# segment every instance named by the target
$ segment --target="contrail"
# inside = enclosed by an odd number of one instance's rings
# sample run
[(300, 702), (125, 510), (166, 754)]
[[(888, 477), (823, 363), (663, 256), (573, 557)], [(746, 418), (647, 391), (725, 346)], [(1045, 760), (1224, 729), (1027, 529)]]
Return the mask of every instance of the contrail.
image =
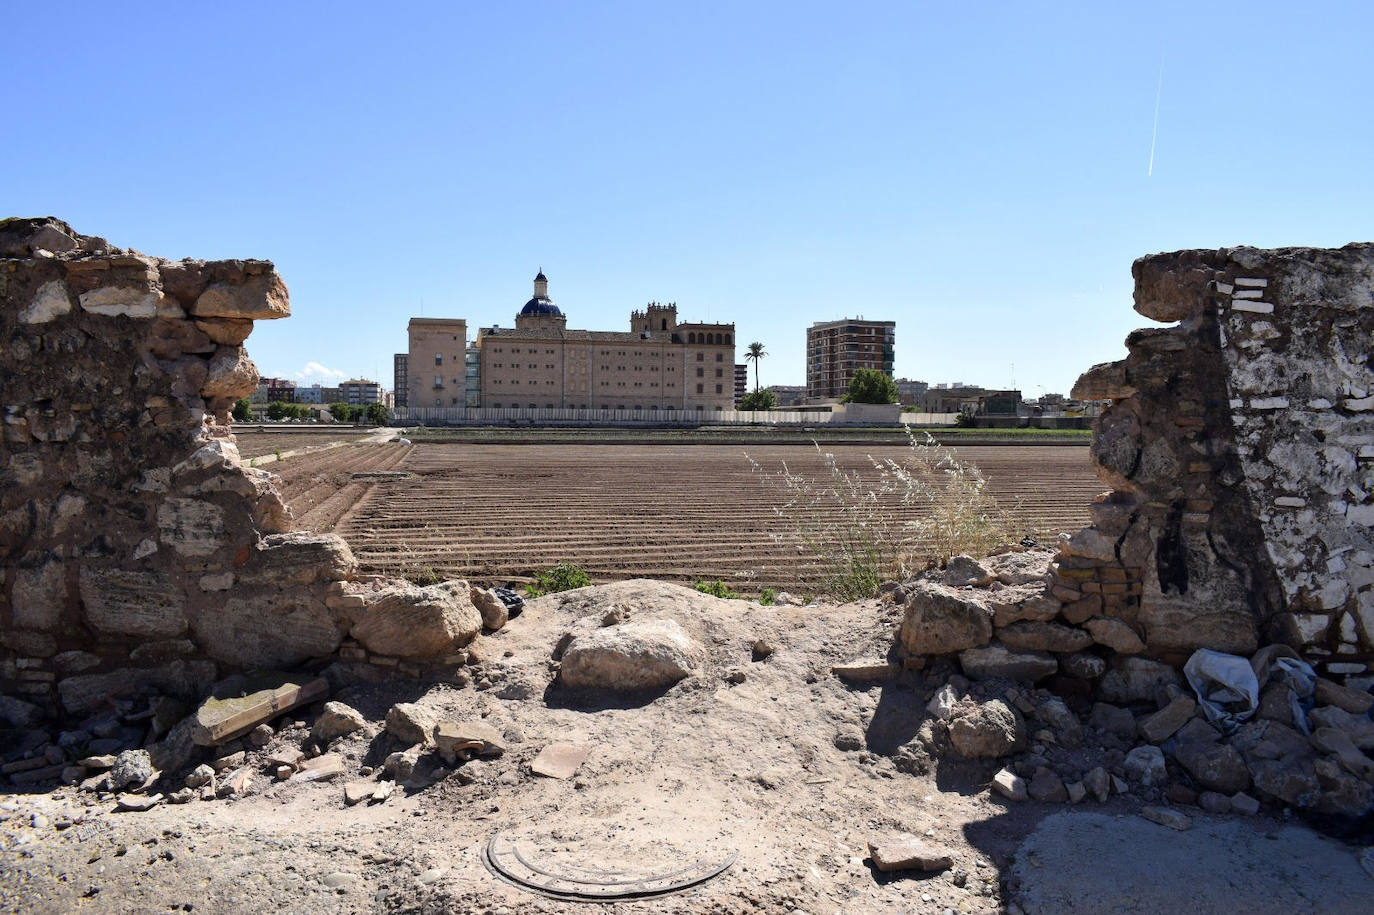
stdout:
[(1161, 61), (1157, 86), (1156, 104), (1154, 114), (1154, 122), (1152, 132), (1152, 137), (1147, 176), (1152, 178), (1153, 162), (1156, 144), (1160, 102), (1162, 87), (1163, 55), (1161, 53)]

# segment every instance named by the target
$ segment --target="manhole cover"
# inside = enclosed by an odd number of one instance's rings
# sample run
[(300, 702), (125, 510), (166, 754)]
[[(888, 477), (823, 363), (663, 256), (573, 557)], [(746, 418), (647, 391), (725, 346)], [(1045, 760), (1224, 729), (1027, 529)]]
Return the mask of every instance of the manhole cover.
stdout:
[(700, 859), (688, 862), (681, 859), (672, 862), (661, 872), (643, 873), (630, 869), (591, 867), (546, 854), (528, 844), (522, 845), (498, 832), (491, 839), (483, 852), (483, 862), (497, 877), (523, 889), (554, 898), (566, 900), (601, 901), (647, 898), (678, 892), (709, 881), (729, 868), (737, 858), (737, 851), (714, 859)]

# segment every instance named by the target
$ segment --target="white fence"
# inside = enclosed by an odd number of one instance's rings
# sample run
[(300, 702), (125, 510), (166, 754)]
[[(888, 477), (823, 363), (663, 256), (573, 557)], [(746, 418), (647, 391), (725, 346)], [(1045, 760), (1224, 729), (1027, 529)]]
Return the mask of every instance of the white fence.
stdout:
[[(396, 407), (395, 418), (400, 423), (424, 426), (478, 425), (539, 426), (658, 426), (759, 425), (805, 426), (868, 424), (841, 413), (789, 410), (743, 411), (648, 409), (601, 410), (595, 409), (419, 407)], [(954, 424), (957, 413), (901, 413), (898, 422), (911, 426), (949, 426)]]

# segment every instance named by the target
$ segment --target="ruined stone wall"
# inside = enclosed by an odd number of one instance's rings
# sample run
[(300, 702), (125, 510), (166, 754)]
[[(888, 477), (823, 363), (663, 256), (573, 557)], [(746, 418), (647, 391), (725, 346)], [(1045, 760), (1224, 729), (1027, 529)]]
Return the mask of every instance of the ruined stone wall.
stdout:
[(1122, 621), (1142, 640), (1145, 654), (1177, 664), (1199, 646), (1248, 655), (1259, 644), (1282, 642), (1298, 647), (1329, 674), (1358, 677), (1374, 667), (1374, 289), (1374, 244), (1331, 249), (1185, 251), (1143, 258), (1134, 265), (1136, 309), (1149, 318), (1178, 324), (1132, 333), (1125, 361), (1094, 367), (1075, 386), (1074, 397), (1113, 400), (1096, 425), (1092, 457), (1112, 491), (1092, 506), (1093, 525), (1063, 544), (1052, 582), (1064, 616), (1074, 624), (1098, 617)]
[(371, 654), (437, 657), (470, 639), (482, 623), (464, 588), (386, 589), (377, 582), (350, 583), (355, 563), (347, 545), (338, 537), (290, 533), (290, 519), (268, 473), (240, 465), (227, 411), (255, 388), (258, 373), (241, 346), (255, 321), (288, 315), (287, 289), (269, 261), (168, 262), (77, 234), (59, 220), (0, 221), (0, 403), (5, 413), (0, 453), (0, 694), (16, 695), (41, 709), (80, 715), (142, 688), (193, 699), (225, 672), (333, 656), (352, 634)]

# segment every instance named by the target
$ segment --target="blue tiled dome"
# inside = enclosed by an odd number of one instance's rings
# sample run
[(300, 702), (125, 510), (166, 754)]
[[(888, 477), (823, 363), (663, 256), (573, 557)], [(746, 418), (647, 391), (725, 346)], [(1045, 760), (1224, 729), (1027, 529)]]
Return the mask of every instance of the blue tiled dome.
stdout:
[(521, 312), (521, 316), (562, 316), (561, 312), (552, 299), (547, 297), (533, 297), (525, 304)]

